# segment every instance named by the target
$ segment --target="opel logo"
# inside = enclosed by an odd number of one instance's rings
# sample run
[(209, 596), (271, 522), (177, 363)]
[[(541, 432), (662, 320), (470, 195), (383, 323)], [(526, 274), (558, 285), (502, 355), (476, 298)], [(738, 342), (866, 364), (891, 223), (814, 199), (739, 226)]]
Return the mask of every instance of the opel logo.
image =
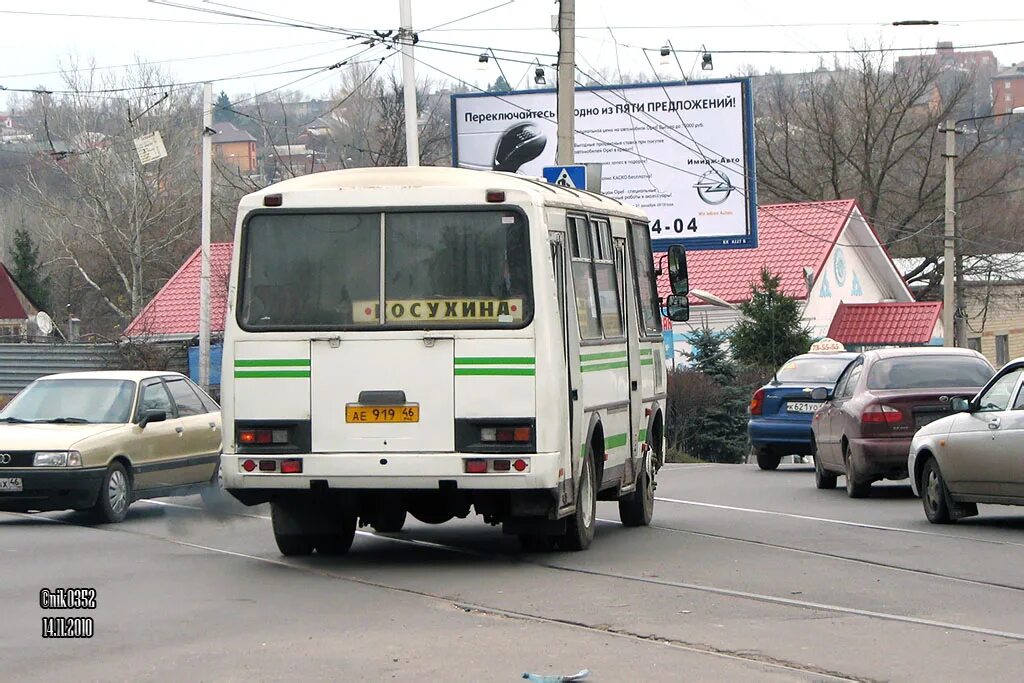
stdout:
[(8, 453), (0, 453), (0, 465), (5, 465), (10, 464), (12, 460), (12, 456)]

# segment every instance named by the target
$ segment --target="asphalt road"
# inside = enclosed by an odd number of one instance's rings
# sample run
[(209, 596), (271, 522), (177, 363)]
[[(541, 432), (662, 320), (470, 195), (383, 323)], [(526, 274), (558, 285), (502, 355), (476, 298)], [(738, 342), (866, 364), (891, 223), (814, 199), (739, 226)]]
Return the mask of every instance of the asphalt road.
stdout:
[[(774, 473), (748, 466), (670, 465), (660, 473), (654, 526), (641, 530), (618, 526), (615, 504), (600, 503), (601, 524), (594, 545), (585, 553), (520, 554), (516, 541), (472, 518), (435, 527), (410, 521), (405, 532), (388, 537), (360, 532), (348, 557), (284, 559), (276, 552), (266, 509), (234, 505), (218, 517), (208, 514), (195, 497), (136, 503), (122, 525), (90, 526), (74, 513), (0, 516), (0, 680), (333, 680), (514, 681), (524, 672), (569, 674), (589, 667), (592, 681), (857, 680), (1021, 680), (1024, 676), (1024, 508), (982, 506), (981, 515), (947, 527), (929, 525), (907, 485), (876, 484), (869, 500), (849, 500), (842, 490), (816, 491), (811, 466), (785, 465)], [(94, 587), (98, 605), (91, 612), (48, 612), (39, 607), (39, 590), (56, 587)], [(95, 636), (85, 641), (41, 638), (43, 616), (94, 616)]]

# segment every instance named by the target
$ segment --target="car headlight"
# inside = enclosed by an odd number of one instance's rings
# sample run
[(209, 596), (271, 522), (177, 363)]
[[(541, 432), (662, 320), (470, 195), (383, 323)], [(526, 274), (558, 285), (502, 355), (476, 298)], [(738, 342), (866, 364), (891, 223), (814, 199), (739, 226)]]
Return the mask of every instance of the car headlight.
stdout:
[(68, 467), (80, 467), (82, 463), (81, 458), (81, 454), (77, 451), (49, 451), (45, 452), (35, 452), (33, 466)]

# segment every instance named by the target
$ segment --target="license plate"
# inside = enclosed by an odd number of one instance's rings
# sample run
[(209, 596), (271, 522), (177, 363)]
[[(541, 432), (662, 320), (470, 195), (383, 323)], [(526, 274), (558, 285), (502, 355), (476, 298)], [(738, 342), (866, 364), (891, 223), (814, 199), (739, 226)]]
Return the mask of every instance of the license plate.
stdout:
[(419, 404), (399, 406), (374, 406), (352, 405), (346, 406), (346, 423), (414, 423), (419, 422)]
[(22, 478), (0, 478), (0, 492), (22, 492), (23, 490)]
[(914, 420), (915, 428), (920, 428), (931, 423), (948, 415), (948, 413), (927, 413), (925, 414), (919, 414), (914, 416)]
[(786, 408), (788, 413), (815, 413), (822, 404), (819, 402), (787, 402)]

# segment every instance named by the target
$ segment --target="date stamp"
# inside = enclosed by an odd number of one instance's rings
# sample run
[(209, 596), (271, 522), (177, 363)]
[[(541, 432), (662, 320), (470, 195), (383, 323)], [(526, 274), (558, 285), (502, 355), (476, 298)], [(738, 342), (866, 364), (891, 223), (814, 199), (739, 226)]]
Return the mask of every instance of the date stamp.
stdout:
[(92, 638), (94, 634), (94, 617), (42, 617), (42, 638)]
[[(39, 607), (44, 610), (95, 610), (97, 606), (97, 592), (95, 588), (73, 587), (40, 588), (38, 599)], [(41, 621), (41, 638), (93, 638), (95, 626), (93, 616), (42, 616)]]
[(42, 610), (75, 610), (96, 609), (96, 589), (92, 588), (41, 588), (39, 594), (39, 605)]

